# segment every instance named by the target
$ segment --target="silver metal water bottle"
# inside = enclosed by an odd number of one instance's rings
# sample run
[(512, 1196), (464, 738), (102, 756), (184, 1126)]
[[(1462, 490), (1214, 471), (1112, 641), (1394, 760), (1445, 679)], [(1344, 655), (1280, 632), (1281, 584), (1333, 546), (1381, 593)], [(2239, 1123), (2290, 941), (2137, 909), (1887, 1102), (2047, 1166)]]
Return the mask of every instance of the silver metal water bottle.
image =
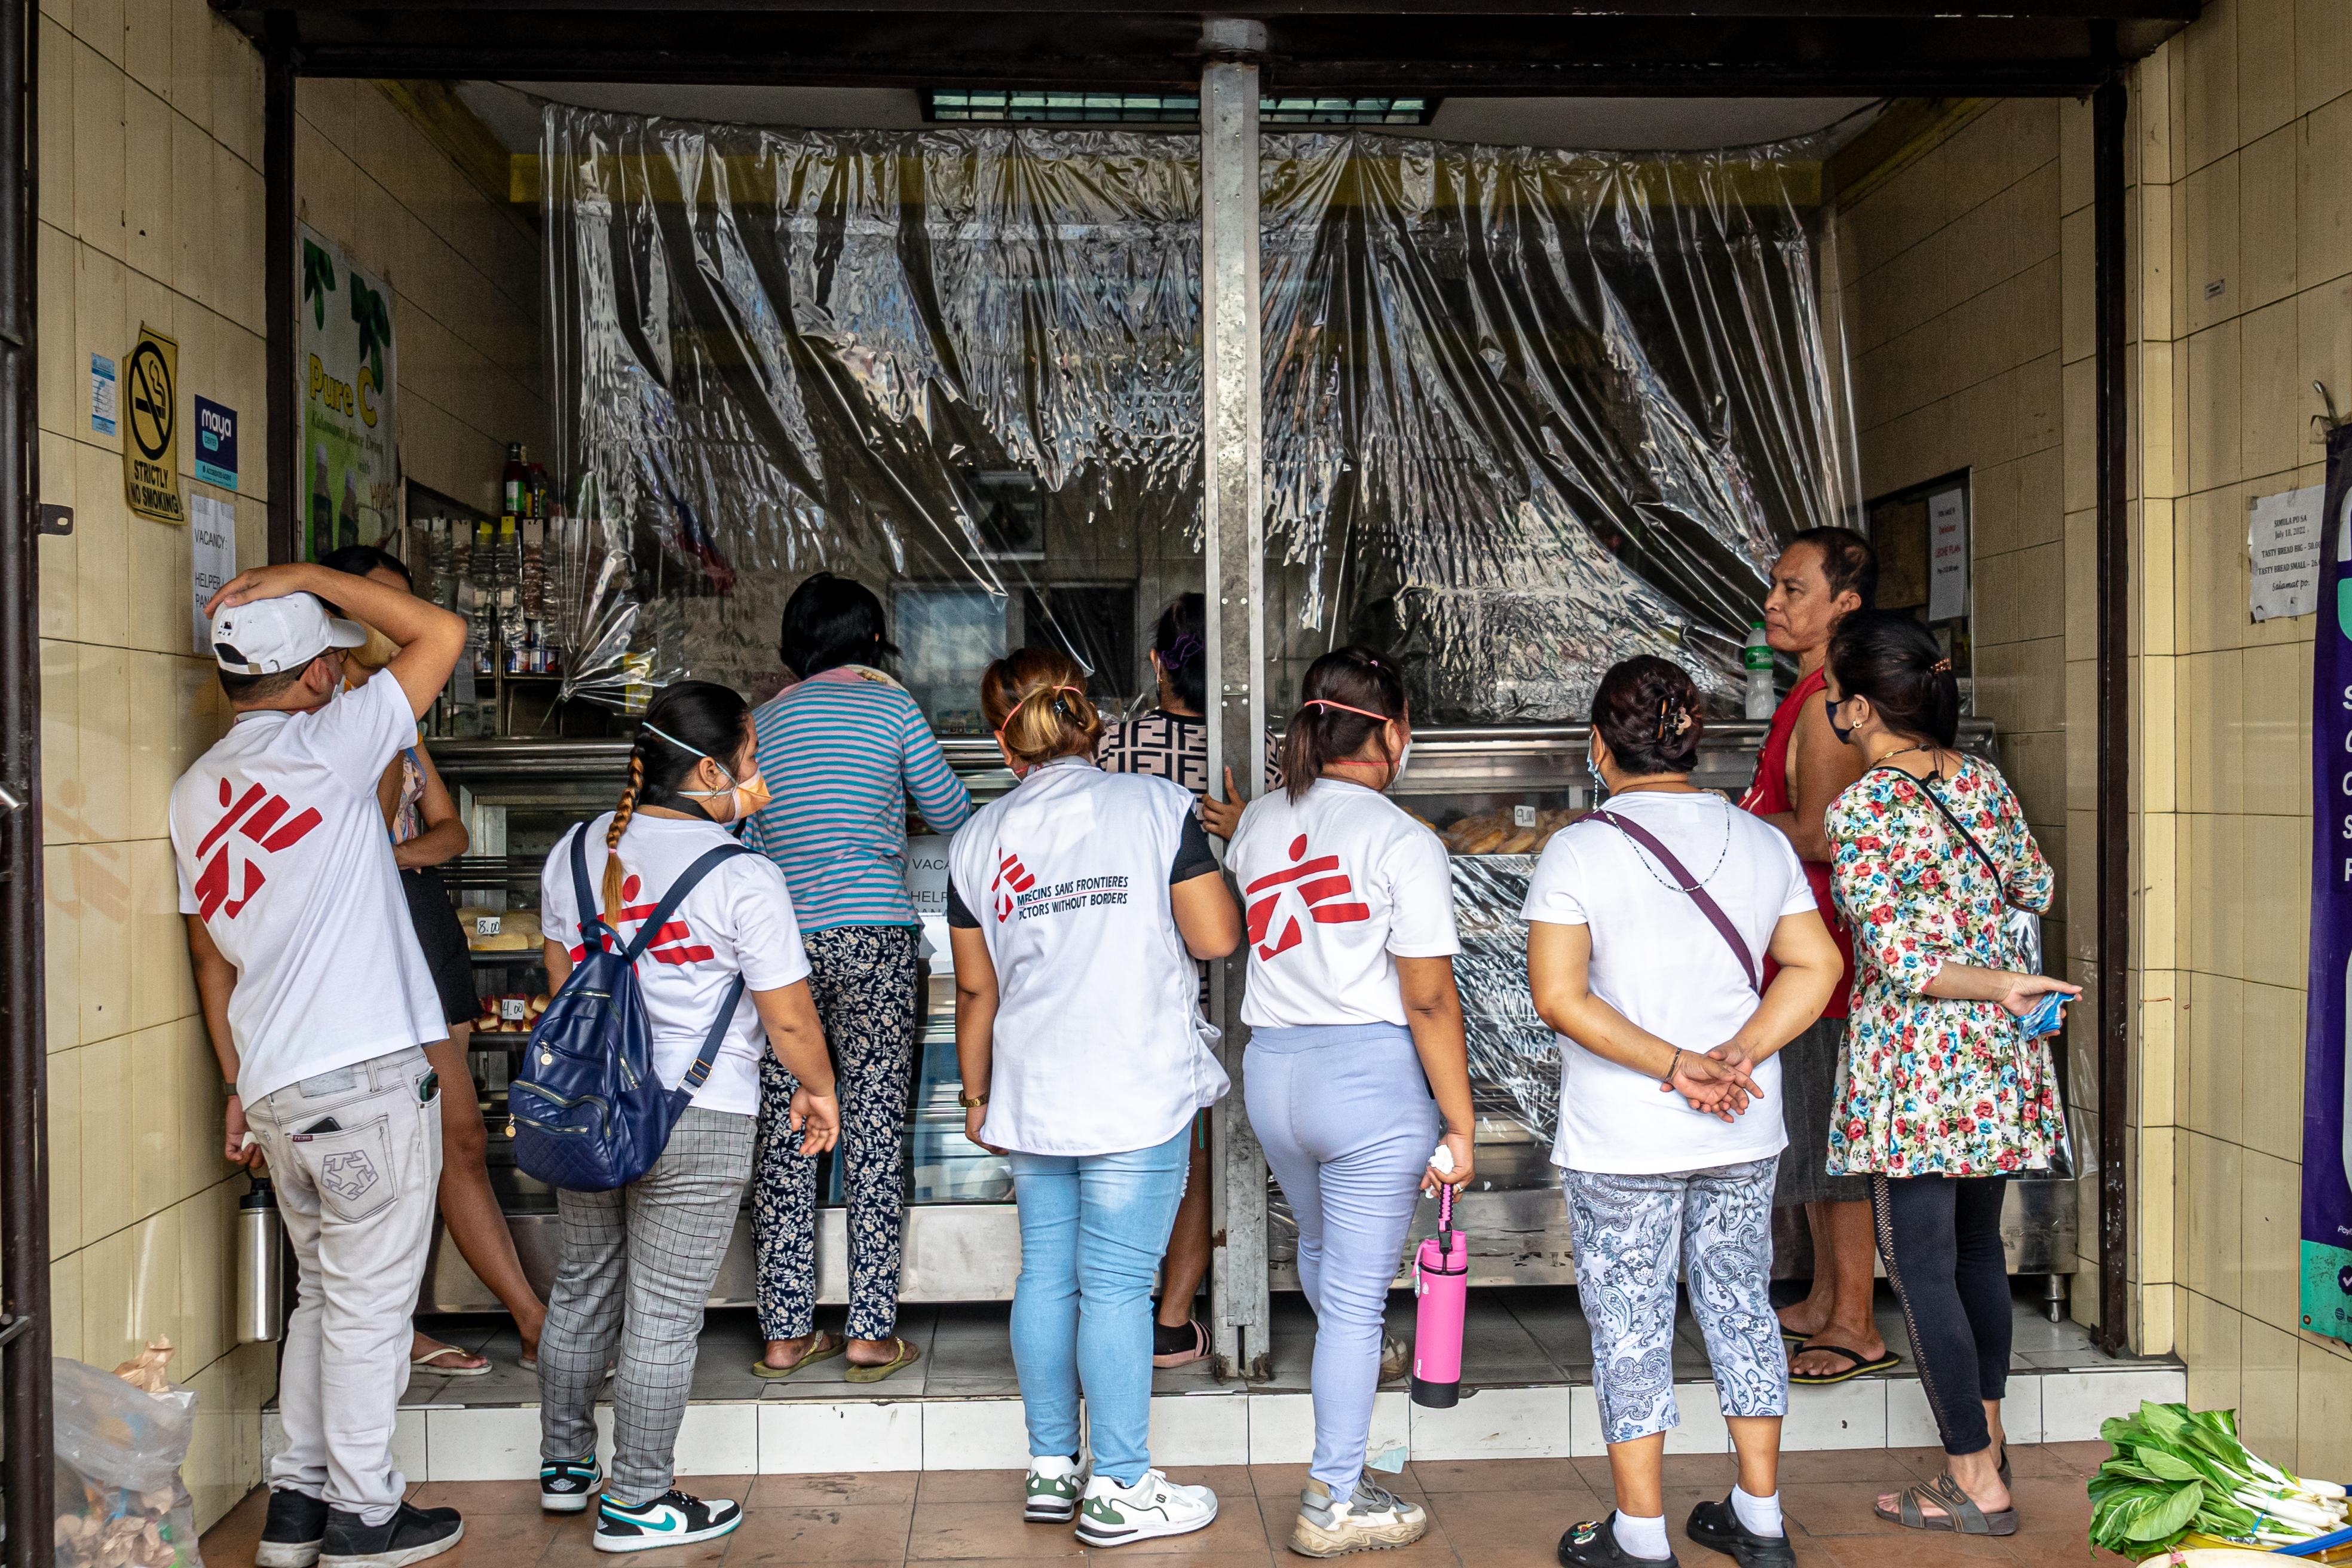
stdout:
[(281, 1338), (284, 1326), (284, 1231), (271, 1181), (257, 1175), (238, 1204), (236, 1241), (238, 1343), (275, 1342)]

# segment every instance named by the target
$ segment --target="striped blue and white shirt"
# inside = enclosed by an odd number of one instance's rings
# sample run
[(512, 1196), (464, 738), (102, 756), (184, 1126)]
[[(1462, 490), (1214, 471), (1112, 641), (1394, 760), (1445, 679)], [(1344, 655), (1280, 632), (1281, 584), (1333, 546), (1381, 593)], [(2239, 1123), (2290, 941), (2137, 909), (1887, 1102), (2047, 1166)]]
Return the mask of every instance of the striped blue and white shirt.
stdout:
[(887, 675), (846, 665), (792, 686), (755, 710), (753, 720), (759, 768), (773, 799), (748, 825), (742, 839), (781, 868), (803, 932), (853, 925), (917, 925), (905, 868), (907, 800), (910, 795), (932, 831), (950, 834), (970, 816), (973, 805), (965, 785), (953, 774), (916, 701)]

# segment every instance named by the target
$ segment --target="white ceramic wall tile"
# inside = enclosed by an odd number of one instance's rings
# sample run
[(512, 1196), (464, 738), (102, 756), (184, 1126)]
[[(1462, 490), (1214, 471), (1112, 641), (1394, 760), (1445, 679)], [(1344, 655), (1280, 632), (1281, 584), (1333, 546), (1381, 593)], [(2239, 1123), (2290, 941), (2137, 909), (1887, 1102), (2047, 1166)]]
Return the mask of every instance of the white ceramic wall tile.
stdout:
[(1237, 1465), (1250, 1462), (1250, 1415), (1248, 1396), (1239, 1391), (1228, 1392), (1157, 1396), (1150, 1403), (1149, 1443), (1153, 1462), (1164, 1468)]
[[(261, 1463), (265, 1472), (268, 1467), (285, 1449), (285, 1437), (282, 1416), (278, 1410), (271, 1408), (262, 1412), (261, 1427)], [(397, 1427), (395, 1433), (395, 1448), (400, 1441)], [(404, 1474), (408, 1467), (402, 1465)]]
[(1312, 1457), (1314, 1436), (1311, 1395), (1302, 1394), (1249, 1394), (1248, 1399), (1249, 1462), (1255, 1464), (1297, 1464), (1307, 1462)]
[(436, 1481), (520, 1479), (535, 1479), (540, 1463), (541, 1410), (537, 1405), (519, 1406), (449, 1407), (429, 1406), (421, 1412), (401, 1412), (403, 1418), (420, 1414), (425, 1416), (430, 1472), (425, 1478)]
[(1718, 1405), (1716, 1386), (1710, 1382), (1676, 1384), (1675, 1392), (1679, 1414), (1679, 1425), (1666, 1435), (1665, 1451), (1669, 1454), (1724, 1453), (1729, 1450), (1729, 1433)]
[[(397, 1415), (391, 1449), (392, 1461), (408, 1481), (419, 1481), (429, 1475), (429, 1451), (426, 1417), (423, 1410), (400, 1410)], [(273, 1411), (267, 1419), (269, 1425), (278, 1426), (278, 1417)], [(268, 1451), (269, 1446), (265, 1436), (265, 1452)]]
[(1439, 1410), (1411, 1405), (1412, 1456), (1415, 1461), (1518, 1458), (1559, 1458), (1570, 1456), (1571, 1402), (1568, 1387), (1557, 1386), (1488, 1389), (1468, 1394), (1454, 1408)]
[(758, 1468), (761, 1473), (789, 1474), (916, 1469), (923, 1468), (924, 1405), (914, 1402), (876, 1403), (789, 1400), (761, 1402), (758, 1410)]
[(1826, 1387), (1791, 1387), (1782, 1429), (1782, 1447), (1791, 1451), (1801, 1451), (1884, 1447), (1887, 1441), (1887, 1385), (1884, 1380), (1862, 1379)]
[[(1249, 1395), (1249, 1462), (1262, 1464), (1298, 1464), (1311, 1460), (1315, 1444), (1312, 1397), (1307, 1394)], [(1411, 1448), (1411, 1406), (1408, 1394), (1401, 1391), (1384, 1391), (1376, 1394), (1369, 1436), (1367, 1455), (1377, 1456), (1393, 1445)]]
[(680, 1476), (744, 1475), (757, 1471), (759, 1448), (758, 1418), (760, 1400), (688, 1405), (676, 1444), (675, 1470)]
[(2170, 1368), (2151, 1368), (2144, 1370), (2090, 1373), (2047, 1373), (2042, 1378), (2043, 1442), (2085, 1441), (2097, 1438), (2104, 1418), (2132, 1414), (2142, 1401), (2179, 1402), (2187, 1399), (2186, 1371)]
[(1591, 1384), (1575, 1384), (1570, 1387), (1570, 1455), (1577, 1458), (1603, 1457), (1607, 1451), (1601, 1437), (1597, 1396)]
[(1890, 1447), (1937, 1447), (1940, 1441), (1939, 1432), (1922, 1384), (1916, 1377), (1887, 1380), (1886, 1446)]
[(2012, 1373), (2008, 1381), (2001, 1413), (2006, 1437), (2009, 1441), (2024, 1444), (2043, 1442), (2042, 1377), (2039, 1374), (2020, 1374)]
[(1025, 1468), (1028, 1459), (1026, 1430), (1020, 1401), (1016, 1400), (945, 1400), (925, 1402), (922, 1427), (923, 1465), (926, 1469)]

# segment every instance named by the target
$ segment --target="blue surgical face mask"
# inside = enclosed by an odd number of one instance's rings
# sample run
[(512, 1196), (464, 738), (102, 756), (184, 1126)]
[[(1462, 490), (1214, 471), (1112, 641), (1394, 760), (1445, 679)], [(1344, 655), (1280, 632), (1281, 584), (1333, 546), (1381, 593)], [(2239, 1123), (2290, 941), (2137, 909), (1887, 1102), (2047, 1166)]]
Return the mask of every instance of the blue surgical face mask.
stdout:
[(1838, 721), (1838, 711), (1849, 699), (1832, 699), (1824, 697), (1824, 706), (1829, 723), (1841, 744), (1851, 744), (1855, 727), (1841, 725)]

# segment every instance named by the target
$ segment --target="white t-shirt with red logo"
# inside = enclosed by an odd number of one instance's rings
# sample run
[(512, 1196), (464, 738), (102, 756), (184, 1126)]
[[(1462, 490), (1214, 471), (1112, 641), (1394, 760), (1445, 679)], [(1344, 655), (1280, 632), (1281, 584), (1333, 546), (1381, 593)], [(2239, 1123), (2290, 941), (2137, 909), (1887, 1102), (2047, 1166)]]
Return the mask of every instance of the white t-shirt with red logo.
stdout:
[(177, 781), (168, 815), (182, 913), (200, 915), (215, 945), (238, 973), (227, 1008), (242, 1098), (250, 1104), (295, 1081), (447, 1037), (431, 975), (415, 933), (377, 795), (379, 778), (397, 752), (415, 740), (415, 712), (396, 679), (386, 670), (310, 712), (247, 712)]
[(1283, 791), (1271, 792), (1248, 805), (1233, 838), (1227, 862), (1244, 890), (1249, 957), (1242, 1020), (1253, 1028), (1406, 1022), (1394, 958), (1450, 956), (1459, 952), (1447, 852), (1437, 836), (1375, 789), (1318, 778), (1297, 804)]
[[(738, 973), (750, 991), (776, 990), (809, 976), (811, 968), (782, 872), (756, 851), (724, 860), (691, 889), (635, 965), (649, 1024), (655, 1075), (672, 1089), (683, 1083)], [(632, 942), (677, 877), (709, 849), (736, 841), (715, 822), (632, 816), (619, 847), (625, 874), (619, 935)], [(755, 1116), (760, 1109), (759, 1060), (769, 1047), (754, 1004), (743, 996), (709, 1074), (690, 1102), (706, 1110)], [(547, 938), (565, 942), (575, 963), (584, 955), (572, 851), (573, 830), (560, 839), (546, 859), (541, 882), (541, 923)], [(592, 898), (601, 890), (611, 812), (588, 823), (585, 863)]]

